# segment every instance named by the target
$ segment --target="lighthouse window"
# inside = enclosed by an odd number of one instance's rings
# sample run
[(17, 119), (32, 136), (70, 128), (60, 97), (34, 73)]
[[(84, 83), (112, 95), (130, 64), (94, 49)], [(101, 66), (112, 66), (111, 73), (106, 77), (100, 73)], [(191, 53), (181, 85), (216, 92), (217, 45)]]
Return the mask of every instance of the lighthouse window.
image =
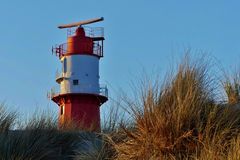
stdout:
[(60, 109), (60, 114), (63, 115), (64, 113), (64, 106), (61, 106)]
[(73, 80), (73, 85), (78, 85), (79, 83), (79, 81), (77, 80)]
[(67, 71), (67, 66), (66, 57), (63, 62), (63, 73), (66, 73)]

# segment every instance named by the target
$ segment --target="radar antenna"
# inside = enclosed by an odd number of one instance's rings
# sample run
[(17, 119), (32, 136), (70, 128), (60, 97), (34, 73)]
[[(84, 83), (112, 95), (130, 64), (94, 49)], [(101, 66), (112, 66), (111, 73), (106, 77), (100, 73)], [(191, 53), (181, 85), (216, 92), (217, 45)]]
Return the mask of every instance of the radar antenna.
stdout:
[(84, 25), (93, 23), (101, 21), (105, 20), (104, 19), (103, 17), (99, 18), (98, 18), (86, 20), (74, 23), (63, 25), (59, 25), (58, 28), (60, 29), (69, 28), (76, 27)]

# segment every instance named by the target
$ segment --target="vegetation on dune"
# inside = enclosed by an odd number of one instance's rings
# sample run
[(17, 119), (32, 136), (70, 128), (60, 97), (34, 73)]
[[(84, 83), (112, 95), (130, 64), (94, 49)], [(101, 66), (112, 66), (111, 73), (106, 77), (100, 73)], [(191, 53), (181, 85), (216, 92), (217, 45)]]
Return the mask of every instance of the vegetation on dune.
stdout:
[[(102, 133), (95, 134), (87, 132), (80, 133), (75, 125), (71, 123), (60, 129), (57, 127), (56, 119), (44, 114), (39, 116), (37, 115), (17, 131), (11, 131), (17, 119), (17, 114), (6, 111), (3, 104), (0, 108), (0, 159), (71, 159), (80, 160), (84, 159), (88, 160), (97, 159), (117, 159), (121, 160), (128, 159), (152, 160), (161, 159), (175, 159), (179, 160), (186, 159), (200, 160), (211, 159), (227, 159), (231, 160), (240, 159), (240, 108), (239, 104), (240, 96), (240, 76), (237, 74), (223, 78), (223, 81), (214, 79), (214, 75), (209, 73), (209, 66), (207, 62), (202, 59), (191, 60), (187, 55), (173, 75), (168, 77), (162, 84), (158, 82), (153, 84), (149, 82), (134, 92), (140, 92), (138, 99), (131, 100), (124, 98), (122, 103), (115, 104), (103, 126)], [(123, 115), (118, 108), (123, 106), (131, 113), (131, 122), (124, 120)], [(224, 89), (226, 95), (227, 101), (223, 98), (222, 101), (217, 94), (220, 86)]]
[[(9, 130), (12, 128), (6, 128), (2, 127), (0, 138), (0, 159), (13, 160), (17, 159), (18, 160), (35, 159), (33, 160), (44, 159), (63, 159), (69, 156), (67, 155), (72, 152), (70, 149), (75, 142), (78, 137), (71, 135), (68, 133), (61, 132), (57, 130), (56, 123), (55, 119), (50, 118), (43, 114), (44, 115), (37, 116), (33, 118), (23, 127), (18, 128), (18, 130)], [(11, 127), (14, 118), (12, 113), (1, 112), (0, 115), (4, 113), (6, 121), (11, 122)], [(4, 106), (1, 106), (1, 109), (4, 110)]]
[(159, 84), (149, 85), (146, 87), (140, 102), (127, 102), (134, 114), (134, 129), (123, 128), (126, 136), (124, 140), (115, 144), (118, 159), (239, 159), (239, 154), (240, 118), (240, 109), (238, 105), (239, 101), (239, 76), (234, 76), (232, 82), (229, 77), (223, 82), (225, 91), (228, 98), (228, 102), (220, 102), (215, 99), (217, 91), (216, 84), (213, 77), (211, 77), (208, 71), (208, 67), (202, 58), (195, 61), (190, 61), (188, 56), (178, 67), (176, 74), (166, 80), (161, 88)]

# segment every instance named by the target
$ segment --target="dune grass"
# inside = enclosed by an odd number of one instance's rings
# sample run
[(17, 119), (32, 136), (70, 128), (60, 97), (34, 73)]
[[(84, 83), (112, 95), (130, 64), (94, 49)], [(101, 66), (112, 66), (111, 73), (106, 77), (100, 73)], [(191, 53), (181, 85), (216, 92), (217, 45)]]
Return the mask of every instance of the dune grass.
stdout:
[[(19, 127), (17, 131), (12, 130), (15, 123), (18, 117), (16, 113), (7, 111), (3, 103), (0, 108), (0, 159), (15, 159), (19, 160), (26, 159), (62, 159), (87, 160), (116, 159), (123, 160), (127, 159), (146, 160), (167, 159), (178, 160), (193, 159), (191, 160), (222, 159), (234, 160), (240, 159), (240, 106), (239, 102), (240, 92), (240, 76), (236, 74), (226, 77), (221, 80), (214, 78), (214, 75), (209, 72), (209, 63), (202, 58), (193, 60), (186, 56), (175, 72), (166, 78), (164, 82), (155, 81), (143, 83), (141, 87), (136, 89), (135, 94), (139, 96), (138, 100), (134, 99), (124, 98), (123, 102), (114, 104), (104, 123), (101, 133), (80, 132), (78, 127), (71, 122), (65, 124), (65, 127), (57, 128), (57, 119), (45, 114), (36, 115), (25, 124)], [(227, 101), (225, 99), (219, 100), (218, 93), (221, 85), (226, 95)], [(131, 117), (128, 120), (124, 119), (122, 112), (129, 112)], [(124, 109), (118, 109), (124, 105)]]
[(240, 156), (238, 151), (240, 130), (240, 106), (237, 105), (239, 101), (239, 77), (233, 77), (233, 82), (226, 79), (224, 87), (226, 94), (228, 97), (228, 102), (224, 103), (215, 100), (216, 94), (216, 82), (213, 75), (209, 75), (208, 66), (204, 59), (199, 59), (192, 61), (187, 57), (178, 67), (175, 75), (168, 77), (163, 85), (159, 84), (147, 85), (141, 98), (141, 102), (129, 102), (127, 103), (132, 110), (134, 117), (134, 128), (130, 129), (123, 127), (126, 138), (120, 142), (114, 144), (117, 151), (117, 159), (206, 159), (234, 159)]
[[(0, 112), (0, 117), (4, 117), (4, 123), (0, 123), (3, 124), (0, 136), (0, 159), (19, 160), (34, 159), (38, 160), (49, 159), (61, 159), (68, 158), (68, 154), (72, 152), (71, 149), (72, 146), (75, 142), (78, 137), (77, 135), (72, 135), (66, 132), (60, 132), (57, 127), (55, 119), (45, 115), (46, 114), (38, 115), (34, 116), (29, 122), (17, 130), (10, 130), (10, 126), (13, 124), (14, 120), (16, 114), (10, 112), (8, 113), (4, 112)], [(4, 106), (1, 106), (1, 110), (4, 110)], [(9, 125), (5, 125), (7, 121)]]

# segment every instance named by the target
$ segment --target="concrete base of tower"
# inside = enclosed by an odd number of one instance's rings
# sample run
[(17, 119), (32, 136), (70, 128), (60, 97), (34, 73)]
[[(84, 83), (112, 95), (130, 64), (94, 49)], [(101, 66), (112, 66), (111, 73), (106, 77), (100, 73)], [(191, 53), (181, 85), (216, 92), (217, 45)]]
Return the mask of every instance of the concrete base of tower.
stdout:
[(104, 96), (100, 95), (93, 94), (77, 93), (70, 93), (66, 94), (62, 94), (56, 95), (51, 99), (56, 103), (57, 103), (60, 109), (59, 110), (59, 127), (64, 127), (64, 126), (69, 124), (69, 122), (74, 124), (81, 129), (86, 130), (99, 131), (101, 130), (100, 119), (100, 106), (108, 100), (108, 98)]

